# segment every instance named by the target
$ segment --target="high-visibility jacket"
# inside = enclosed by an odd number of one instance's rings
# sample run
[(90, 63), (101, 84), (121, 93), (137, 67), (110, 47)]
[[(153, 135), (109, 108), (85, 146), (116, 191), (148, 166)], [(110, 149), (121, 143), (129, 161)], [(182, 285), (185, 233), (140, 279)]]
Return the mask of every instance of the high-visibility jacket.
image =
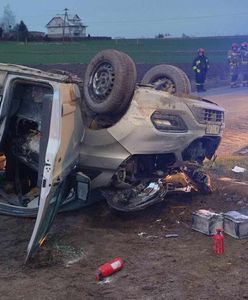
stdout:
[(208, 58), (204, 56), (199, 56), (198, 54), (198, 56), (194, 58), (192, 65), (193, 71), (197, 73), (207, 73), (207, 72), (209, 68), (209, 62)]
[(246, 66), (248, 65), (248, 49), (241, 49), (240, 52), (241, 61), (241, 65)]
[(231, 68), (231, 69), (236, 68), (238, 68), (240, 66), (241, 62), (241, 56), (240, 51), (236, 51), (230, 50), (228, 52), (227, 59), (228, 63)]

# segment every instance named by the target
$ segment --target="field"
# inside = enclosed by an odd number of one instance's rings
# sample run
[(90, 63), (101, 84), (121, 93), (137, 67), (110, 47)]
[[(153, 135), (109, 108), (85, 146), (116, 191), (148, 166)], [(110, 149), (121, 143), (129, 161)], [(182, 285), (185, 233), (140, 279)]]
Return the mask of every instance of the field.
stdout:
[(94, 54), (103, 49), (112, 48), (123, 51), (130, 55), (137, 64), (152, 64), (167, 63), (178, 64), (191, 62), (197, 48), (202, 47), (206, 49), (210, 61), (216, 63), (225, 63), (227, 52), (233, 42), (239, 43), (248, 40), (248, 36), (234, 36), (230, 37), (216, 37), (194, 38), (182, 38), (150, 39), (126, 39), (104, 40), (84, 40), (80, 42), (50, 43), (29, 43), (27, 44), (15, 42), (0, 42), (0, 61), (3, 63), (26, 64), (46, 64), (69, 63), (80, 63), (87, 64)]

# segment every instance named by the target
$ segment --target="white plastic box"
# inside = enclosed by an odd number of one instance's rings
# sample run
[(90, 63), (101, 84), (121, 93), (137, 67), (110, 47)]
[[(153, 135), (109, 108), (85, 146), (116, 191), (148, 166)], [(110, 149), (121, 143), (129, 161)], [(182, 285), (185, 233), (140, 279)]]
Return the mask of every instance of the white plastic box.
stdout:
[(223, 215), (207, 210), (202, 209), (193, 213), (192, 220), (192, 229), (198, 231), (207, 235), (212, 235), (216, 234), (216, 229), (219, 228), (223, 229)]
[(237, 211), (230, 211), (224, 214), (224, 232), (230, 235), (235, 238), (240, 239), (247, 238), (248, 236), (248, 215), (242, 213)]

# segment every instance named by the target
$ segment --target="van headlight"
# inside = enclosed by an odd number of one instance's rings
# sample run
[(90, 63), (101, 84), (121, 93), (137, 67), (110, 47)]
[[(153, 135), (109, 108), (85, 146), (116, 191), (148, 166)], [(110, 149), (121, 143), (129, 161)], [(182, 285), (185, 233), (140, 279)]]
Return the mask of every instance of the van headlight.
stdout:
[(167, 112), (159, 111), (155, 111), (151, 116), (151, 120), (155, 128), (159, 130), (159, 131), (178, 132), (185, 132), (187, 131), (187, 127), (185, 123), (181, 117), (177, 115), (172, 114)]

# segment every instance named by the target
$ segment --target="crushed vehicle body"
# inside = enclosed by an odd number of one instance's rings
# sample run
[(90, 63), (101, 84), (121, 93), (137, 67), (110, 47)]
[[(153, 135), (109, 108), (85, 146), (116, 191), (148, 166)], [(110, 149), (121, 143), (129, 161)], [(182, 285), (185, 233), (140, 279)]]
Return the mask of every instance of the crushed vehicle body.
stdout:
[(0, 64), (0, 150), (6, 158), (6, 165), (1, 172), (0, 191), (0, 213), (17, 216), (36, 217), (35, 227), (28, 247), (27, 260), (43, 242), (57, 212), (75, 209), (91, 204), (95, 200), (94, 193), (100, 191), (110, 205), (117, 209), (125, 211), (141, 209), (163, 200), (166, 193), (166, 186), (162, 180), (175, 165), (190, 162), (201, 164), (205, 158), (211, 159), (220, 143), (224, 127), (224, 110), (213, 102), (190, 95), (190, 85), (187, 77), (183, 71), (173, 66), (162, 65), (158, 68), (152, 69), (145, 76), (142, 84), (136, 84), (136, 68), (130, 57), (119, 51), (108, 49), (100, 52), (94, 57), (88, 66), (83, 80), (65, 72), (46, 72), (22, 66)]

